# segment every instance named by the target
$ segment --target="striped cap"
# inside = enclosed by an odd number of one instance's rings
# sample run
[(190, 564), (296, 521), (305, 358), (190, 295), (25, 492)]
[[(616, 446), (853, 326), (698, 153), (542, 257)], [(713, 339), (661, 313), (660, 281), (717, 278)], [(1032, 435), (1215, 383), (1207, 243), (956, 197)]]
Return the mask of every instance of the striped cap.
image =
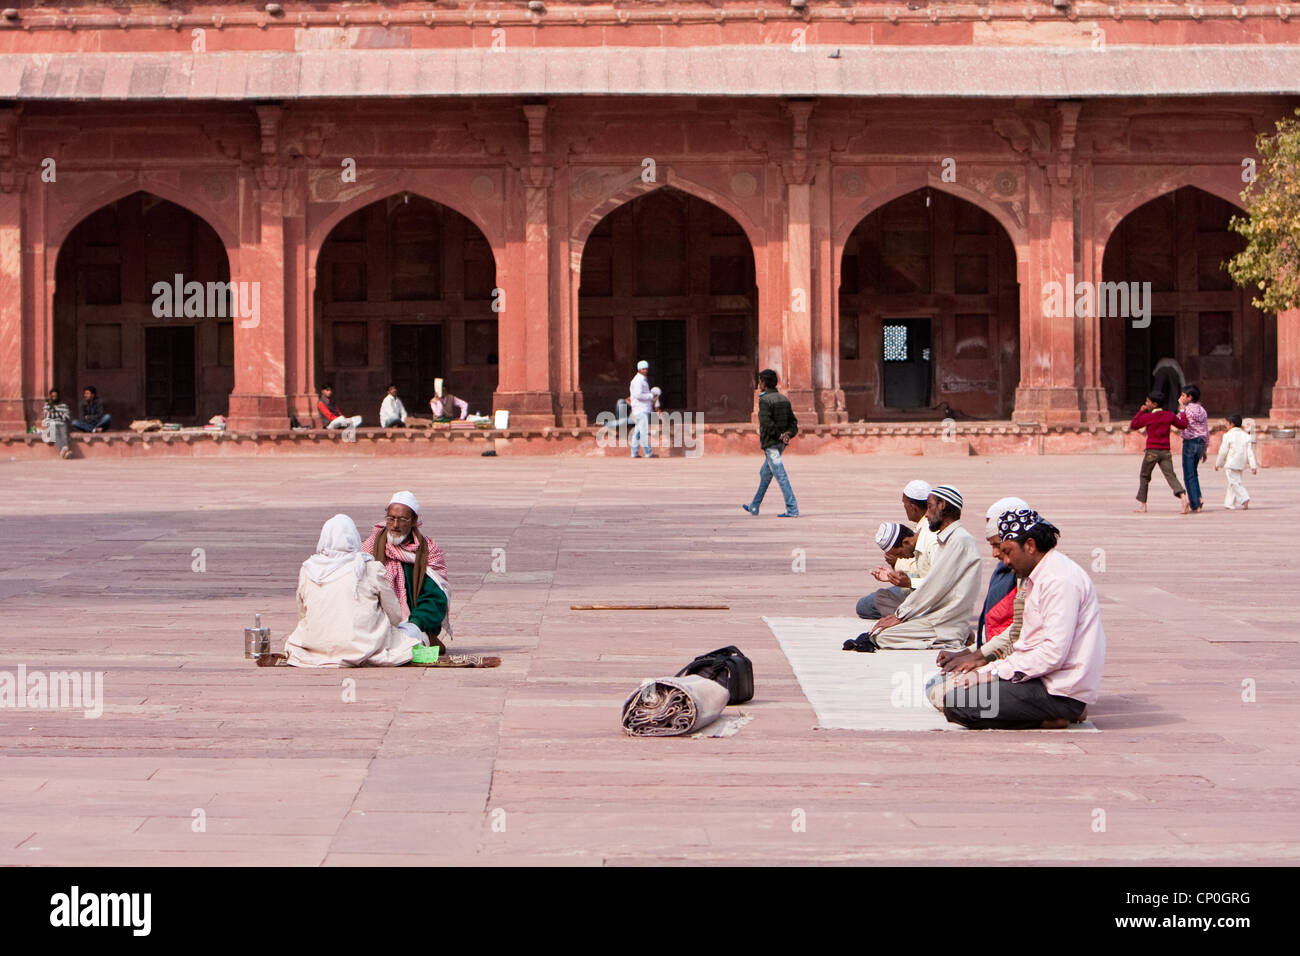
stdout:
[(882, 551), (888, 551), (895, 547), (906, 537), (912, 533), (908, 526), (894, 522), (885, 522), (880, 524), (876, 532), (875, 541)]
[(954, 487), (950, 485), (942, 485), (932, 489), (930, 494), (943, 500), (960, 510), (963, 506), (963, 500), (959, 491)]

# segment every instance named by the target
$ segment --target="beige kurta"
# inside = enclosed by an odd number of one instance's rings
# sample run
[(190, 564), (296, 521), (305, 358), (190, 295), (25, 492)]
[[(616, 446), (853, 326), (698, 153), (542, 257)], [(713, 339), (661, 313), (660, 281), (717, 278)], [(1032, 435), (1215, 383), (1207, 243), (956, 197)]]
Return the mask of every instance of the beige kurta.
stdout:
[(397, 598), (385, 575), (383, 562), (369, 561), (359, 582), (351, 573), (342, 575), (322, 585), (313, 581), (301, 570), (297, 592), (300, 623), (287, 640), (285, 648), (289, 664), (306, 667), (389, 666), (408, 664), (412, 659), (412, 650), (419, 642), (395, 627), (403, 620)]

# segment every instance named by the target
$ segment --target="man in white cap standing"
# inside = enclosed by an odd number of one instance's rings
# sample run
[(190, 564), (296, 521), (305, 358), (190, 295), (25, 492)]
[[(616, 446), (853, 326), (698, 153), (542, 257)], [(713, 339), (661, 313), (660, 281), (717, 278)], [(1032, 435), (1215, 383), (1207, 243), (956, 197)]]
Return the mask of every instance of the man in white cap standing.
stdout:
[(634, 427), (630, 441), (632, 458), (638, 458), (638, 443), (644, 450), (646, 459), (654, 457), (651, 449), (649, 431), (650, 416), (654, 408), (656, 400), (648, 381), (649, 362), (642, 360), (637, 363), (637, 372), (631, 381), (629, 388), (629, 405)]
[(962, 647), (970, 630), (972, 605), (978, 594), (980, 561), (975, 539), (960, 526), (962, 498), (955, 486), (941, 485), (932, 490), (927, 501), (926, 521), (939, 542), (937, 555), (928, 573), (899, 606), (895, 613), (878, 621), (871, 631), (845, 643), (844, 649), (870, 652), (880, 648), (906, 649), (947, 648), (956, 649)]
[(399, 628), (425, 645), (443, 647), (452, 637), (449, 621), (449, 588), (445, 555), (433, 540), (420, 532), (419, 503), (410, 491), (400, 491), (393, 495), (387, 507), (384, 521), (377, 524), (362, 546), (375, 560), (383, 563), (387, 577), (398, 599), (403, 618)]

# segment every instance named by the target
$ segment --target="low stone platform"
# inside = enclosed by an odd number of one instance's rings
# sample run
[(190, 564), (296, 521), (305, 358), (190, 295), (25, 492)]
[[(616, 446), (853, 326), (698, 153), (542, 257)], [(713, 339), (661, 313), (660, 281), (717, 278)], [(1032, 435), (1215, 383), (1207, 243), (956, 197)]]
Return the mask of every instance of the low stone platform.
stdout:
[[(126, 430), (72, 435), (73, 458), (188, 458), (319, 455), (324, 454), (364, 457), (421, 457), (480, 456), (491, 450), (499, 455), (594, 457), (628, 455), (627, 445), (609, 444), (598, 427), (526, 429), (405, 430), (361, 427), (351, 441), (345, 432), (321, 429), (260, 431), (134, 433)], [(959, 457), (998, 455), (1138, 454), (1144, 446), (1144, 436), (1130, 432), (1126, 422), (1050, 427), (1005, 421), (997, 422), (853, 423), (802, 428), (796, 443), (799, 454), (848, 454)], [(664, 457), (692, 457), (702, 454), (755, 454), (758, 447), (753, 423), (710, 424), (673, 445), (670, 429), (661, 431), (654, 452)], [(1300, 466), (1300, 442), (1295, 425), (1256, 419), (1257, 455), (1262, 467)], [(43, 460), (57, 458), (55, 450), (34, 434), (0, 433), (0, 457), (12, 460)], [(1209, 453), (1215, 454), (1226, 423), (1213, 423)]]

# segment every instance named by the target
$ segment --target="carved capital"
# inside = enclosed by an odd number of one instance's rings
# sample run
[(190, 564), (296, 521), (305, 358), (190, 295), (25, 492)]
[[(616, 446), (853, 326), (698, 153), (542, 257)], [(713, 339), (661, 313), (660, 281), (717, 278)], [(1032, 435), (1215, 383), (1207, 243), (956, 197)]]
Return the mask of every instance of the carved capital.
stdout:
[(255, 107), (259, 121), (261, 144), (261, 153), (263, 157), (268, 157), (278, 155), (280, 151), (280, 136), (285, 109), (278, 105), (260, 105)]

